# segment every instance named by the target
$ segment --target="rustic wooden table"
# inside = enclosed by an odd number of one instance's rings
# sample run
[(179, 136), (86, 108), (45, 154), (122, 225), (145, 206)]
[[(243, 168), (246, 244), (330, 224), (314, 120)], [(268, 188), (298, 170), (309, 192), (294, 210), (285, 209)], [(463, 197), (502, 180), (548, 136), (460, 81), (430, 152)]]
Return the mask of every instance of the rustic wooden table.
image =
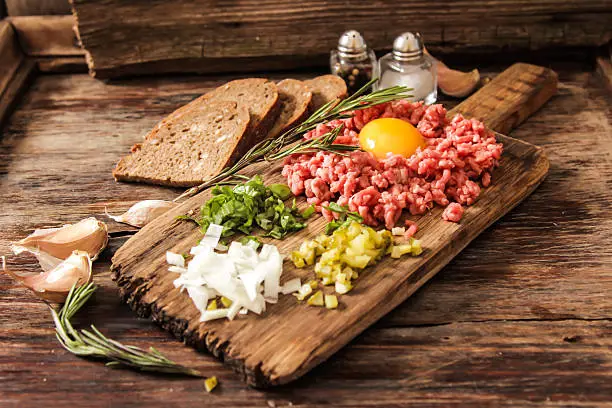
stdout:
[[(243, 406), (430, 406), (487, 405), (612, 406), (612, 216), (612, 103), (603, 83), (587, 65), (553, 65), (560, 77), (559, 94), (511, 135), (544, 147), (551, 163), (549, 176), (533, 195), (480, 236), (414, 296), (326, 362), (294, 383), (264, 391), (249, 389), (229, 370), (211, 356), (193, 352), (147, 320), (138, 319), (119, 299), (108, 271), (110, 256), (125, 240), (130, 229), (110, 221), (113, 236), (110, 246), (95, 266), (99, 292), (77, 320), (94, 325), (118, 340), (144, 347), (153, 345), (173, 359), (219, 377), (221, 384), (211, 395), (204, 392), (202, 380), (167, 377), (106, 368), (102, 364), (77, 358), (63, 350), (55, 340), (48, 308), (2, 273), (0, 279), (0, 407), (77, 406)], [(9, 254), (9, 245), (38, 227), (73, 222), (88, 216), (121, 211), (140, 199), (172, 199), (177, 191), (139, 185), (114, 183), (110, 172), (117, 159), (164, 115), (227, 78), (223, 77), (148, 78), (104, 83), (84, 75), (45, 75), (37, 77), (2, 130), (0, 169), (2, 192), (0, 222), (0, 254)], [(9, 266), (23, 273), (39, 271), (35, 259), (22, 256), (9, 258)], [(492, 75), (505, 67), (491, 67), (487, 72)]]

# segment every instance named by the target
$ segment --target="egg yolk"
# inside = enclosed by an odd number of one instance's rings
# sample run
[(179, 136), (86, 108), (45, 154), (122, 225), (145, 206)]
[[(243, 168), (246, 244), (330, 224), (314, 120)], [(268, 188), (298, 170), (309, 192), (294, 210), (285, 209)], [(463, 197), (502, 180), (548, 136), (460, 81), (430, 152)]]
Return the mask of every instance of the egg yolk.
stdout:
[(359, 135), (360, 146), (365, 151), (372, 153), (376, 158), (383, 159), (387, 157), (387, 153), (397, 154), (405, 157), (409, 157), (415, 153), (418, 147), (424, 148), (426, 145), (424, 138), (416, 128), (411, 124), (403, 120), (395, 118), (380, 118), (367, 123), (362, 129)]

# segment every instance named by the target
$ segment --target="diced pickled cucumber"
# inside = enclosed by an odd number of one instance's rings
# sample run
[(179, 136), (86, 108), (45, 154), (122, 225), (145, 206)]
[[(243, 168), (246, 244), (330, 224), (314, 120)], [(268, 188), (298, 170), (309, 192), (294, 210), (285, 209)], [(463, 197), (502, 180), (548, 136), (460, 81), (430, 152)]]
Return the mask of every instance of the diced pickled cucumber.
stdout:
[(291, 254), (291, 260), (297, 268), (302, 268), (306, 265), (303, 257), (299, 251), (293, 251)]
[(321, 283), (325, 286), (327, 286), (335, 283), (335, 282), (331, 277), (327, 276), (321, 279)]
[(211, 392), (217, 385), (218, 383), (216, 376), (211, 376), (213, 377), (209, 377), (204, 381), (205, 385), (205, 389), (207, 392)]
[(344, 283), (336, 282), (335, 285), (335, 292), (339, 294), (345, 294), (351, 290), (352, 289), (352, 285), (350, 282)]
[(341, 252), (340, 248), (336, 247), (327, 251), (322, 254), (319, 260), (320, 263), (325, 264), (332, 265), (337, 261), (340, 259)]
[(411, 247), (412, 245), (411, 254), (412, 256), (416, 256), (420, 255), (423, 251), (421, 245), (421, 241), (416, 239), (411, 239)]
[(328, 309), (336, 309), (338, 306), (338, 300), (336, 296), (334, 295), (325, 295), (325, 299), (324, 297), (325, 303), (325, 307)]
[(307, 304), (313, 306), (323, 306), (324, 304), (324, 299), (323, 292), (319, 290), (320, 291), (315, 292), (307, 301)]
[(391, 257), (397, 259), (401, 257), (402, 255), (406, 254), (411, 253), (412, 249), (412, 245), (410, 244), (404, 244), (400, 245), (394, 245), (392, 248)]
[(294, 293), (298, 300), (303, 300), (309, 295), (312, 293), (312, 287), (308, 284), (303, 284), (297, 293)]
[(366, 255), (350, 256), (346, 256), (346, 255), (342, 257), (342, 259), (346, 264), (352, 268), (363, 269), (367, 266), (371, 259), (371, 257)]
[[(291, 256), (292, 261), (299, 267), (314, 264), (314, 271), (316, 277), (322, 285), (333, 285), (337, 294), (344, 294), (352, 290), (352, 281), (359, 277), (358, 271), (375, 264), (386, 254), (390, 254), (394, 258), (398, 258), (406, 254), (417, 255), (422, 252), (420, 241), (411, 238), (408, 243), (393, 245), (393, 236), (391, 231), (385, 230), (378, 231), (354, 221), (350, 221), (341, 225), (329, 235), (321, 234), (311, 240), (303, 242), (298, 251), (294, 251)], [(324, 296), (320, 290), (313, 294), (317, 287), (306, 284), (294, 295), (301, 300), (308, 298), (308, 304), (320, 306), (324, 304), (330, 308), (337, 308), (337, 298), (328, 295)]]

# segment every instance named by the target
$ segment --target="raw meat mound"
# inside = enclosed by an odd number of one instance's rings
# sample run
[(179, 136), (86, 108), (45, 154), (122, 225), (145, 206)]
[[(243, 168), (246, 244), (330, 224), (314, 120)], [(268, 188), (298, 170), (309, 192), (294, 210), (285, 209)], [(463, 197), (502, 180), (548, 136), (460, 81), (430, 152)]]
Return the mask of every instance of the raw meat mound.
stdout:
[(390, 230), (397, 223), (404, 209), (415, 215), (423, 214), (437, 204), (446, 208), (443, 217), (446, 221), (458, 222), (463, 214), (462, 205), (472, 205), (480, 195), (481, 187), (487, 187), (491, 182), (491, 172), (498, 165), (502, 152), (502, 144), (496, 142), (494, 135), (478, 120), (465, 118), (459, 114), (450, 121), (446, 119), (446, 110), (441, 104), (426, 106), (421, 102), (416, 103), (400, 100), (353, 112), (352, 117), (321, 124), (303, 136), (307, 139), (317, 138), (343, 124), (344, 128), (334, 143), (358, 145), (358, 132), (369, 122), (375, 119), (391, 117), (405, 120), (416, 126), (427, 142), (427, 148), (420, 148), (409, 158), (389, 154), (385, 160), (378, 160), (370, 153), (362, 151), (352, 151), (348, 157), (328, 152), (320, 151), (315, 154), (295, 154), (285, 159), (282, 173), (294, 195), (305, 194), (310, 203), (330, 221), (338, 215), (323, 208), (333, 200), (359, 213), (367, 225), (376, 226), (382, 223)]

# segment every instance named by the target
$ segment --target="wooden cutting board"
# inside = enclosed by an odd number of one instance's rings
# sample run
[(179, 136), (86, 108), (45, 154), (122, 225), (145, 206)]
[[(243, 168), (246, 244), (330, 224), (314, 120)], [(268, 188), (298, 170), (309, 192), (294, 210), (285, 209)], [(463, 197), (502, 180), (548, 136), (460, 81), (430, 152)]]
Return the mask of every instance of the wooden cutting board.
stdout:
[[(398, 260), (387, 258), (360, 275), (352, 292), (340, 297), (341, 306), (336, 310), (308, 306), (291, 296), (282, 296), (277, 304), (269, 305), (263, 317), (250, 314), (232, 321), (220, 320), (199, 324), (199, 313), (188, 296), (174, 288), (173, 281), (178, 275), (167, 271), (164, 253), (168, 250), (180, 253), (188, 252), (202, 236), (192, 223), (176, 221), (176, 216), (198, 209), (210, 197), (208, 190), (193, 197), (144, 228), (128, 241), (114, 256), (112, 269), (122, 297), (140, 316), (151, 318), (186, 343), (200, 350), (207, 350), (242, 374), (248, 384), (261, 387), (286, 383), (299, 377), (323, 361), (368, 327), (405, 300), (435, 274), (486, 228), (509, 211), (533, 191), (548, 173), (548, 161), (539, 147), (499, 134), (497, 139), (504, 144), (504, 153), (499, 168), (494, 171), (492, 185), (483, 190), (478, 201), (466, 209), (461, 223), (443, 222), (439, 206), (421, 217), (410, 217), (420, 225), (417, 237), (421, 239), (425, 250), (420, 257), (406, 257)], [(508, 131), (519, 124), (551, 97), (556, 91), (557, 75), (549, 69), (516, 63), (451, 112), (479, 118), (494, 130)], [(313, 217), (306, 229), (275, 243), (283, 254), (297, 248), (302, 241), (322, 231), (326, 222), (321, 217)], [(244, 174), (261, 174), (266, 183), (285, 182), (280, 174), (281, 164), (262, 163), (248, 167)], [(282, 282), (297, 276), (305, 280), (313, 277), (312, 268), (297, 269), (286, 261)]]

